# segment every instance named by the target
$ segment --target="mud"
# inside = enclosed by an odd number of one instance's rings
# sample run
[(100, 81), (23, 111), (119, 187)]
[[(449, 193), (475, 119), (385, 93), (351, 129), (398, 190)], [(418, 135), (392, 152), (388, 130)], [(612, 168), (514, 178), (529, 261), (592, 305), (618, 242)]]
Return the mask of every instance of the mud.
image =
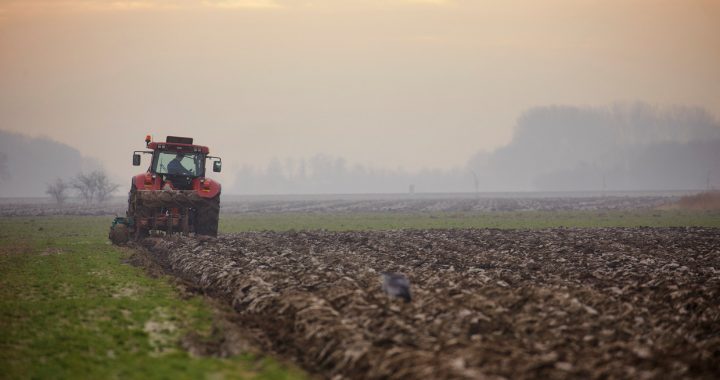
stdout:
[[(184, 280), (190, 287), (228, 303), (235, 310), (234, 323), (255, 334), (255, 342), (268, 351), (290, 358), (321, 377), (362, 379), (401, 378), (717, 378), (720, 373), (720, 230), (701, 228), (618, 228), (610, 229), (500, 230), (415, 230), (372, 232), (326, 232), (246, 233), (199, 239), (181, 237), (145, 239), (150, 258), (166, 272)], [(380, 271), (404, 272), (410, 280), (414, 299), (409, 304), (388, 298), (381, 290)]]

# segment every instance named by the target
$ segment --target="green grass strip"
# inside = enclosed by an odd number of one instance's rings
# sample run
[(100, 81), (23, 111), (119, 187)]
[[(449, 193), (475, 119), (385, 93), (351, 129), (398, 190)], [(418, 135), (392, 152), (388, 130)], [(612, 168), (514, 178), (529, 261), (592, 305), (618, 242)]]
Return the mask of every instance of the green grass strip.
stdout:
[(531, 211), (474, 213), (470, 212), (429, 212), (407, 213), (384, 212), (362, 213), (279, 213), (257, 214), (221, 214), (220, 231), (225, 233), (236, 232), (269, 230), (276, 231), (299, 230), (316, 230), (321, 229), (333, 231), (355, 230), (472, 228), (532, 229), (564, 227), (596, 228), (603, 227), (679, 227), (686, 226), (709, 227), (720, 227), (720, 211), (643, 210), (629, 211)]
[(146, 276), (142, 270), (122, 263), (122, 257), (128, 253), (108, 244), (106, 237), (111, 220), (106, 217), (38, 217), (0, 219), (0, 378), (5, 379), (243, 379), (247, 378), (268, 379), (305, 378), (302, 373), (268, 358), (256, 358), (246, 355), (223, 359), (211, 357), (192, 357), (180, 345), (181, 338), (190, 332), (210, 337), (214, 311), (201, 297), (181, 299), (176, 290), (166, 279), (154, 279)]

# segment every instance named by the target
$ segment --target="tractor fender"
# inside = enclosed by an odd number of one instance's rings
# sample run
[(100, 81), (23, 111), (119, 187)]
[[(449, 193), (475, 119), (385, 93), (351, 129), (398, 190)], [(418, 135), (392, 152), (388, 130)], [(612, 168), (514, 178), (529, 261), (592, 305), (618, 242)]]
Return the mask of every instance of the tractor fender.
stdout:
[(133, 177), (133, 183), (137, 190), (161, 190), (161, 180), (158, 175), (156, 178), (152, 178), (152, 174), (148, 172), (149, 173), (145, 173), (139, 174)]
[(203, 198), (212, 198), (220, 194), (221, 190), (221, 185), (220, 183), (209, 178), (195, 178), (192, 183), (194, 192), (195, 190), (199, 196)]

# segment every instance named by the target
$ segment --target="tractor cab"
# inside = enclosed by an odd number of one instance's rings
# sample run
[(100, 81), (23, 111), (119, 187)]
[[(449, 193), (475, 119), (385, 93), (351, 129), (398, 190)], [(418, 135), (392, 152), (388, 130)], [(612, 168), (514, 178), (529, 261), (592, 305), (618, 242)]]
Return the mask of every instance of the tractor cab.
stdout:
[(209, 156), (209, 148), (205, 146), (193, 145), (193, 138), (186, 137), (168, 136), (165, 142), (155, 142), (151, 140), (151, 136), (147, 135), (145, 142), (147, 147), (152, 151), (134, 151), (133, 163), (136, 167), (140, 165), (140, 153), (152, 154), (152, 160), (147, 172), (155, 178), (159, 178), (163, 188), (169, 185), (171, 189), (180, 190), (193, 190), (193, 183), (196, 179), (205, 177), (206, 167), (206, 159), (211, 159), (213, 163), (213, 172), (220, 172), (222, 163), (219, 157)]

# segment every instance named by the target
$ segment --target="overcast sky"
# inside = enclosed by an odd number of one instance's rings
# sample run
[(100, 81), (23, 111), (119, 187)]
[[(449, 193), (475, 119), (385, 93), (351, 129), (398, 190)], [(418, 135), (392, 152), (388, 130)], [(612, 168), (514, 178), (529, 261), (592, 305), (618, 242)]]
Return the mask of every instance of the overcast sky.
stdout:
[(138, 170), (130, 166), (131, 150), (142, 148), (146, 132), (162, 138), (168, 134), (193, 136), (225, 159), (226, 179), (243, 163), (262, 167), (274, 157), (307, 157), (319, 153), (342, 156), (351, 162), (390, 168), (446, 168), (462, 165), (478, 150), (489, 151), (508, 143), (519, 115), (529, 107), (556, 104), (602, 106), (610, 103), (636, 100), (662, 105), (674, 104), (702, 106), (720, 116), (720, 1), (593, 0), (384, 0), (346, 1), (220, 0), (112, 1), (90, 0), (0, 0), (0, 129), (44, 136), (75, 146), (85, 155), (97, 157), (116, 175), (128, 176)]

